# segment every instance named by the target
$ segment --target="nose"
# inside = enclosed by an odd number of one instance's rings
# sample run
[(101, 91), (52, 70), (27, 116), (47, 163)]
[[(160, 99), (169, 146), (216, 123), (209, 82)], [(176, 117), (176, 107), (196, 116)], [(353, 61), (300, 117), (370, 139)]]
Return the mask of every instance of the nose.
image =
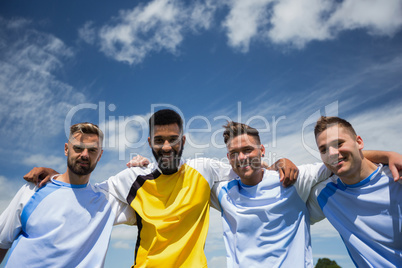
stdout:
[(247, 159), (247, 154), (246, 154), (243, 152), (239, 152), (238, 157), (239, 160), (243, 160)]
[(338, 155), (339, 151), (337, 148), (331, 146), (331, 147), (328, 148), (328, 150), (329, 156)]
[(163, 145), (162, 148), (163, 151), (170, 151), (172, 148), (171, 143), (170, 145), (169, 141), (166, 140)]
[(89, 157), (89, 153), (87, 148), (85, 148), (81, 153), (81, 158), (87, 159)]

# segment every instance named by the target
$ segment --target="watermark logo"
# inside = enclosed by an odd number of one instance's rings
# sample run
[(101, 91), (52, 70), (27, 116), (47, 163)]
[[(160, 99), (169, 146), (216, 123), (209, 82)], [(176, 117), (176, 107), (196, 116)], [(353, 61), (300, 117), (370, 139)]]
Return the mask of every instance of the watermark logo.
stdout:
[[(316, 158), (316, 159), (321, 160), (320, 152), (318, 150), (316, 145), (310, 146), (308, 142), (306, 141), (308, 140), (307, 136), (311, 136), (312, 134), (314, 137), (313, 131), (311, 127), (316, 125), (317, 119), (321, 116), (338, 116), (339, 110), (339, 105), (338, 100), (334, 102), (327, 105), (321, 110), (321, 109), (317, 110), (308, 117), (303, 123), (301, 135), (302, 145), (308, 153), (309, 153)], [(315, 136), (314, 139), (315, 141)]]
[[(93, 122), (99, 125), (105, 135), (104, 144), (104, 148), (109, 150), (118, 151), (119, 155), (119, 160), (125, 160), (127, 153), (127, 149), (130, 153), (138, 151), (141, 148), (148, 145), (149, 128), (148, 121), (151, 115), (155, 112), (162, 109), (170, 109), (175, 111), (182, 117), (184, 133), (186, 136), (186, 148), (191, 147), (193, 151), (199, 151), (215, 149), (222, 149), (226, 148), (222, 136), (224, 129), (221, 127), (228, 121), (240, 122), (252, 126), (258, 126), (259, 135), (270, 135), (272, 138), (270, 142), (272, 148), (277, 147), (277, 132), (280, 125), (287, 118), (284, 115), (268, 118), (261, 115), (253, 115), (243, 119), (242, 105), (241, 101), (237, 103), (237, 109), (232, 116), (220, 114), (213, 117), (208, 117), (201, 115), (197, 115), (190, 117), (186, 117), (179, 107), (173, 105), (164, 103), (158, 104), (151, 104), (149, 114), (128, 116), (112, 115), (116, 110), (116, 106), (113, 104), (106, 105), (106, 102), (99, 102), (98, 104), (90, 103), (84, 103), (73, 107), (68, 113), (65, 120), (64, 125), (66, 137), (68, 137), (70, 127), (80, 116), (89, 112), (96, 113), (98, 122)], [(276, 157), (274, 153), (270, 153), (271, 157)]]

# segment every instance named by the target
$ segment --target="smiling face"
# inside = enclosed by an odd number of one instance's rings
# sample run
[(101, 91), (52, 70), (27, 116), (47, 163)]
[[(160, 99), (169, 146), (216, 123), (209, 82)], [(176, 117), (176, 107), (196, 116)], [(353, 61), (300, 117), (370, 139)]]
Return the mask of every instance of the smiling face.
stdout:
[(65, 154), (67, 157), (67, 165), (70, 171), (75, 174), (79, 176), (89, 175), (95, 168), (102, 154), (102, 150), (99, 139), (98, 135), (94, 134), (89, 134), (81, 133), (77, 132), (70, 137), (69, 142), (65, 144)]
[(328, 127), (328, 128), (316, 136), (316, 142), (321, 155), (321, 158), (324, 163), (331, 171), (342, 179), (342, 181), (352, 183), (360, 177), (363, 156), (361, 150), (363, 149), (364, 145), (362, 138), (352, 133), (344, 127), (336, 125)]
[(240, 177), (242, 182), (247, 185), (255, 185), (259, 183), (262, 179), (263, 170), (261, 164), (261, 156), (265, 153), (265, 149), (263, 145), (259, 144), (254, 137), (247, 134), (244, 134), (236, 136), (228, 141), (227, 146), (228, 151), (227, 156), (234, 171)]
[(181, 134), (180, 127), (176, 124), (169, 124), (167, 125), (155, 125), (153, 133), (153, 136), (148, 138), (149, 144), (152, 150), (153, 154), (155, 158), (158, 163), (158, 166), (164, 174), (171, 174), (177, 172), (177, 171), (183, 151), (185, 140), (185, 136)]

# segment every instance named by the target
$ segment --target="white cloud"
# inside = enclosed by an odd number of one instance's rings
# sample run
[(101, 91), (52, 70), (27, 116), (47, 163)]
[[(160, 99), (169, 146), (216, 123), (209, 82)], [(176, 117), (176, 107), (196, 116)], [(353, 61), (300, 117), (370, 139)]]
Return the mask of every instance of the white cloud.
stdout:
[(181, 22), (183, 14), (177, 1), (157, 0), (151, 2), (145, 6), (140, 6), (128, 11), (121, 11), (117, 19), (117, 24), (110, 26), (103, 26), (100, 31), (101, 45), (101, 50), (109, 56), (117, 60), (134, 64), (141, 62), (146, 55), (153, 51), (158, 52), (163, 49), (175, 54), (177, 47), (183, 39), (182, 33), (183, 27)]
[(28, 22), (20, 19), (10, 20), (0, 19), (0, 24), (7, 27), (0, 27), (0, 38), (7, 48), (0, 52), (0, 92), (1, 96), (0, 103), (0, 118), (1, 124), (0, 131), (1, 137), (8, 137), (0, 142), (4, 149), (11, 146), (13, 150), (24, 148), (24, 154), (32, 146), (36, 146), (38, 140), (45, 140), (63, 131), (63, 124), (66, 112), (77, 103), (85, 101), (85, 96), (66, 83), (58, 79), (55, 74), (64, 66), (63, 62), (75, 56), (73, 50), (56, 37), (52, 35), (31, 29)]
[(113, 249), (114, 248), (119, 249), (126, 249), (133, 250), (133, 245), (127, 242), (119, 241), (118, 241), (112, 244)]
[(389, 0), (385, 2), (380, 0), (347, 0), (342, 2), (333, 14), (328, 21), (328, 24), (339, 31), (342, 30), (351, 30), (361, 28), (367, 29), (370, 34), (379, 35), (386, 35), (391, 36), (395, 34), (395, 32), (402, 28), (402, 1), (398, 0)]
[(179, 0), (154, 0), (144, 4), (140, 4), (130, 10), (123, 10), (107, 24), (96, 30), (92, 22), (88, 22), (78, 30), (80, 38), (90, 44), (99, 41), (100, 50), (108, 56), (118, 61), (134, 64), (141, 63), (149, 54), (164, 51), (177, 55), (186, 34), (208, 30), (215, 26), (213, 22), (217, 11), (228, 10), (227, 14), (218, 25), (222, 26), (228, 38), (228, 45), (244, 53), (249, 52), (251, 42), (261, 42), (285, 45), (301, 49), (311, 41), (322, 41), (336, 38), (340, 32), (361, 29), (373, 35), (388, 36), (392, 37), (402, 26), (402, 0), (390, 0), (385, 2), (380, 0), (349, 0), (341, 1), (319, 0), (250, 0), (246, 1), (238, 0), (227, 0), (223, 1), (201, 0), (190, 3)]
[(272, 0), (250, 0), (246, 1), (240, 0), (230, 1), (230, 12), (223, 23), (223, 27), (227, 30), (227, 34), (229, 39), (229, 45), (238, 48), (243, 52), (248, 52), (251, 39), (257, 36), (260, 28), (267, 26), (268, 20), (268, 5), (274, 1)]
[(339, 32), (350, 30), (362, 29), (373, 35), (392, 36), (402, 28), (402, 0), (383, 1), (379, 0), (347, 0), (343, 1), (317, 0), (286, 0), (280, 1), (258, 0), (249, 1), (231, 0), (230, 11), (223, 24), (226, 29), (230, 45), (244, 52), (248, 51), (251, 40), (267, 41), (278, 44), (288, 44), (297, 48), (302, 48), (311, 41), (321, 41), (335, 38)]
[(135, 226), (122, 225), (118, 225), (113, 227), (113, 230), (111, 235), (111, 239), (116, 240), (123, 240), (136, 241), (137, 237), (137, 227)]
[(206, 29), (210, 27), (214, 12), (217, 6), (213, 1), (197, 2), (187, 7), (184, 2), (176, 0), (154, 0), (145, 5), (140, 5), (131, 10), (121, 11), (118, 16), (114, 19), (112, 24), (103, 26), (99, 32), (101, 51), (118, 61), (126, 62), (130, 64), (139, 64), (149, 53), (165, 50), (173, 54), (176, 54), (186, 32), (196, 31), (200, 29)]
[(120, 225), (116, 225), (118, 226), (114, 226), (112, 231), (111, 238), (111, 245), (113, 248), (122, 249), (127, 249), (134, 250), (138, 232), (136, 226)]
[(87, 21), (82, 27), (78, 29), (78, 34), (80, 39), (81, 39), (85, 42), (92, 45), (95, 43), (96, 37), (96, 31), (93, 25), (93, 22), (91, 21)]
[(325, 219), (321, 221), (316, 223), (313, 225), (311, 225), (311, 234), (313, 239), (317, 240), (322, 239), (324, 240), (328, 238), (334, 237), (338, 237), (339, 235), (337, 231), (335, 229), (329, 222), (327, 219)]
[(64, 172), (66, 168), (66, 157), (51, 156), (47, 155), (35, 154), (31, 154), (30, 156), (26, 157), (22, 160), (22, 163), (30, 167), (34, 166), (49, 167), (53, 168), (54, 169), (59, 172)]
[(273, 13), (271, 21), (273, 27), (267, 31), (268, 36), (273, 43), (290, 43), (295, 46), (301, 48), (308, 42), (312, 40), (324, 40), (332, 37), (324, 20), (324, 15), (330, 11), (332, 1), (324, 0), (286, 0), (277, 2), (272, 11)]
[(213, 257), (209, 260), (208, 261), (208, 267), (213, 268), (220, 268), (227, 267), (226, 257), (225, 256), (222, 256), (218, 257)]

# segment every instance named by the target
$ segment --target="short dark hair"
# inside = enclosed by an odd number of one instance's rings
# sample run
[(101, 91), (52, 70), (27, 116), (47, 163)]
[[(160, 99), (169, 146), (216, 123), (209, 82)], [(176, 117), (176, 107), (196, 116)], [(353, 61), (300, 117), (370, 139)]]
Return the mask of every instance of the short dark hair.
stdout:
[(84, 122), (82, 123), (78, 123), (71, 126), (70, 129), (69, 140), (75, 133), (90, 134), (95, 134), (99, 137), (100, 143), (101, 144), (102, 144), (104, 136), (103, 133), (97, 125), (88, 122)]
[(315, 137), (327, 129), (328, 128), (337, 125), (342, 127), (349, 131), (353, 136), (357, 136), (357, 135), (354, 129), (350, 123), (344, 119), (337, 117), (331, 117), (321, 116), (317, 121), (314, 131)]
[(149, 133), (150, 137), (155, 125), (162, 125), (177, 124), (179, 128), (181, 134), (183, 131), (183, 121), (181, 117), (176, 111), (169, 109), (163, 109), (156, 112), (150, 117), (149, 122)]
[(229, 141), (235, 137), (238, 136), (245, 134), (249, 135), (255, 138), (256, 142), (259, 144), (261, 144), (258, 130), (245, 124), (231, 121), (227, 123), (227, 124), (223, 126), (225, 129), (223, 133), (224, 141), (227, 145)]

